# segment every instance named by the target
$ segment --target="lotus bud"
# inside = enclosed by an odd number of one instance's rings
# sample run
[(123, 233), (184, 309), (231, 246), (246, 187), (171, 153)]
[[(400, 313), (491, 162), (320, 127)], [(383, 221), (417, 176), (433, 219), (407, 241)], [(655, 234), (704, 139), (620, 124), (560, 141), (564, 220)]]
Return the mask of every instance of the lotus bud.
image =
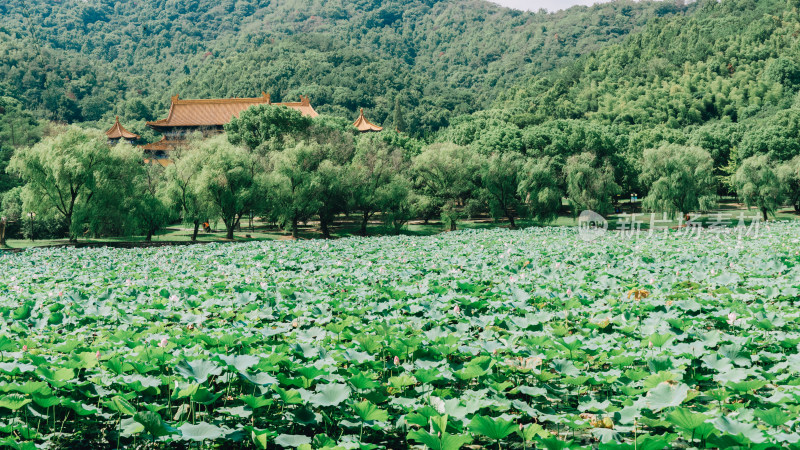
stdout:
[(571, 297), (573, 293), (571, 289), (572, 288), (568, 288), (566, 294), (567, 292), (567, 295)]
[(27, 345), (23, 345), (22, 350), (23, 352), (27, 352), (28, 348), (28, 346)]
[(398, 356), (395, 356), (393, 361), (395, 366), (400, 364), (400, 361)]
[(737, 319), (737, 313), (733, 312), (732, 312), (728, 314), (728, 316), (727, 323), (732, 326), (734, 325)]
[(95, 356), (96, 356), (97, 359), (100, 359), (101, 355), (101, 352), (99, 351), (97, 351)]
[(454, 314), (459, 314), (460, 312), (460, 307), (457, 305), (455, 305), (453, 309)]
[(168, 343), (168, 339), (165, 337), (159, 342), (158, 346), (162, 348), (164, 348), (166, 347)]
[(297, 319), (294, 319), (292, 322), (292, 327), (297, 328), (299, 327), (299, 323)]

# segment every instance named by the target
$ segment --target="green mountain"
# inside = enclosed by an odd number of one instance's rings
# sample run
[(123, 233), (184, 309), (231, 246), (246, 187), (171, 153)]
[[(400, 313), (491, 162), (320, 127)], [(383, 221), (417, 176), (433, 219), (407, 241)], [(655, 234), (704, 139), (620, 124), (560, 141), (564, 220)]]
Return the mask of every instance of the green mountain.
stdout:
[(563, 163), (569, 156), (587, 151), (610, 160), (626, 192), (640, 192), (647, 187), (637, 185), (638, 169), (645, 149), (668, 143), (700, 146), (708, 150), (714, 158), (717, 174), (722, 177), (743, 159), (756, 154), (769, 153), (775, 160), (787, 160), (800, 153), (800, 15), (797, 0), (703, 0), (691, 5), (689, 13), (653, 19), (637, 33), (578, 58), (560, 69), (541, 74), (503, 92), (491, 109), (453, 119), (451, 127), (439, 135), (437, 139), (487, 149), (515, 149), (531, 155), (553, 156)]
[(448, 125), (452, 117), (484, 109), (494, 103), (497, 97), (534, 77), (572, 63), (581, 56), (618, 42), (650, 21), (683, 15), (692, 8), (679, 3), (622, 1), (591, 7), (577, 7), (554, 14), (519, 12), (479, 0), (357, 0), (353, 1), (289, 0), (130, 0), (115, 2), (104, 0), (5, 0), (0, 7), (0, 94), (21, 100), (30, 109), (39, 111), (43, 117), (57, 121), (110, 123), (117, 114), (141, 133), (144, 121), (165, 114), (170, 95), (179, 94), (185, 98), (199, 97), (256, 96), (268, 91), (275, 100), (294, 100), (301, 94), (308, 95), (319, 112), (353, 117), (361, 106), (372, 120), (391, 127), (396, 103), (400, 104), (409, 132), (423, 137)]

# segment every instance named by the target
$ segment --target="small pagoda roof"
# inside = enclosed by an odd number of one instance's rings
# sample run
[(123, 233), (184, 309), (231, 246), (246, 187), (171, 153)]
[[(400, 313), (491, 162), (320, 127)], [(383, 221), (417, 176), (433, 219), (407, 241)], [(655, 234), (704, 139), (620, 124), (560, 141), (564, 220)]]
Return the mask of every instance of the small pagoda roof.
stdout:
[(167, 118), (146, 123), (153, 128), (170, 127), (215, 126), (221, 126), (230, 122), (234, 117), (238, 117), (241, 112), (253, 106), (263, 104), (288, 107), (296, 110), (305, 116), (317, 118), (318, 114), (310, 104), (309, 98), (301, 96), (300, 102), (272, 103), (268, 94), (262, 93), (262, 97), (250, 98), (204, 99), (180, 99), (178, 95), (171, 97), (171, 105)]
[(360, 114), (358, 118), (353, 125), (361, 132), (377, 132), (382, 131), (383, 128), (374, 124), (370, 122), (364, 117), (363, 108), (360, 109)]
[(117, 115), (115, 123), (106, 133), (107, 137), (110, 139), (118, 139), (122, 138), (132, 140), (138, 139), (141, 137), (138, 135), (130, 132), (121, 125), (119, 121), (119, 117)]

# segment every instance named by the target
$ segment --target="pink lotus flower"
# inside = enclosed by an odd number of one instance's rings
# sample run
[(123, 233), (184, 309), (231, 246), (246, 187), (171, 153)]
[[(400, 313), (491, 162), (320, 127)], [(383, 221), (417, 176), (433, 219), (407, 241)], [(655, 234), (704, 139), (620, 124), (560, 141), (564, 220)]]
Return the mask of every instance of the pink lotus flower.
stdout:
[(460, 313), (460, 309), (458, 305), (455, 305), (453, 309), (454, 314), (458, 314)]
[(266, 282), (262, 282), (261, 281), (260, 286), (263, 290), (266, 290), (268, 286), (268, 283)]
[(560, 262), (557, 262), (555, 265), (556, 268), (558, 269), (560, 266)]
[(27, 352), (28, 348), (28, 346), (27, 345), (23, 345), (22, 350), (23, 352)]
[(730, 312), (728, 315), (727, 323), (731, 326), (735, 326), (741, 322), (741, 319), (737, 319), (738, 315), (734, 312)]
[(398, 356), (395, 356), (393, 361), (396, 366), (400, 364), (400, 361)]
[(168, 344), (168, 340), (165, 336), (159, 343), (158, 346), (162, 348), (165, 348)]
[(654, 284), (655, 280), (656, 279), (652, 278), (650, 280), (650, 284)]
[(177, 302), (179, 299), (177, 295), (174, 294), (170, 296), (169, 299), (172, 302)]
[(566, 292), (569, 297), (570, 295), (570, 298), (573, 294), (572, 290), (570, 289), (572, 288), (568, 288)]
[(97, 351), (96, 354), (96, 358), (99, 359), (100, 359), (101, 355), (100, 351)]

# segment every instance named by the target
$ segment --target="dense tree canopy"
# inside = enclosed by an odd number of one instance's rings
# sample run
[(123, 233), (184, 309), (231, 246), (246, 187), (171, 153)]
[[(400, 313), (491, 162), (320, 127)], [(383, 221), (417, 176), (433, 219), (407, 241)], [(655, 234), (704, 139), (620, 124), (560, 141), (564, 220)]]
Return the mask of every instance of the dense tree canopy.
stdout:
[(698, 147), (689, 147), (672, 144), (655, 149), (645, 150), (640, 177), (641, 184), (648, 187), (649, 192), (642, 202), (648, 210), (678, 214), (701, 210), (708, 210), (715, 206), (717, 198), (716, 193), (716, 183), (713, 172), (713, 160), (707, 151)]
[(607, 43), (617, 42), (652, 18), (680, 14), (690, 8), (676, 4), (624, 2), (551, 14), (514, 11), (489, 3), (464, 0), (312, 1), (301, 2), (177, 0), (54, 2), (43, 0), (7, 0), (0, 7), (0, 95), (10, 95), (43, 112), (47, 118), (62, 121), (111, 121), (116, 114), (128, 121), (154, 118), (165, 113), (170, 95), (179, 94), (183, 97), (253, 97), (269, 91), (275, 101), (297, 101), (300, 94), (309, 96), (320, 112), (354, 117), (361, 106), (380, 124), (421, 135), (433, 132), (448, 124), (450, 117), (487, 107), (499, 92), (536, 73), (558, 67)]
[(76, 127), (71, 127), (54, 137), (46, 139), (32, 147), (21, 149), (14, 154), (8, 167), (8, 171), (18, 176), (25, 184), (22, 195), (24, 212), (44, 216), (56, 216), (63, 220), (69, 231), (69, 240), (77, 240), (80, 224), (72, 220), (77, 210), (88, 208), (100, 198), (95, 196), (98, 179), (114, 167), (114, 161), (110, 160), (110, 153), (106, 137), (99, 133), (87, 132)]
[(757, 155), (744, 160), (734, 175), (734, 183), (738, 194), (748, 207), (755, 207), (761, 212), (764, 220), (768, 220), (768, 215), (773, 214), (781, 204), (784, 191), (774, 165), (768, 155)]

